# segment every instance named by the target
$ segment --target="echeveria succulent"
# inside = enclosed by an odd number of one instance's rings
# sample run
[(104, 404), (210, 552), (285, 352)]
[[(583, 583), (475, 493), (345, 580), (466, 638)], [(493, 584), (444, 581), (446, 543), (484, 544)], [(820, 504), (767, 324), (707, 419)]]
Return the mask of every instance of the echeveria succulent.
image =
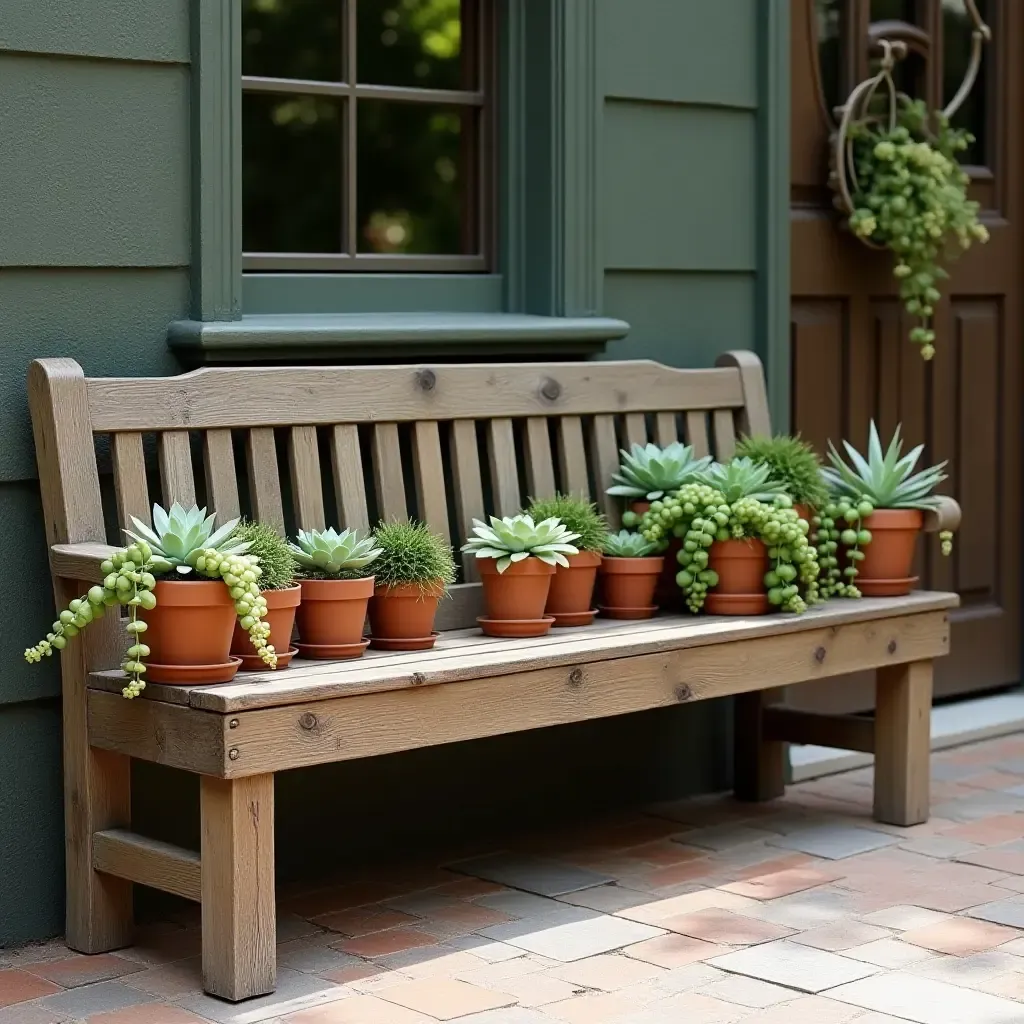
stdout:
[(375, 546), (374, 536), (364, 536), (357, 531), (347, 529), (339, 533), (332, 527), (325, 530), (298, 531), (296, 542), (289, 545), (292, 554), (302, 569), (328, 575), (357, 574), (372, 562), (382, 551)]
[(571, 543), (579, 538), (557, 518), (553, 517), (536, 523), (530, 515), (523, 514), (512, 517), (500, 518), (491, 515), (489, 526), (479, 520), (473, 519), (473, 535), (462, 548), (462, 551), (472, 553), (478, 558), (494, 558), (498, 572), (503, 573), (511, 564), (533, 556), (549, 564), (567, 566), (568, 562), (565, 556), (578, 553), (578, 548)]
[(675, 442), (663, 448), (653, 444), (642, 445), (634, 444), (629, 452), (620, 451), (621, 461), (619, 471), (613, 474), (614, 485), (606, 490), (608, 494), (636, 500), (655, 501), (668, 492), (679, 488), (711, 463), (710, 457), (694, 459), (692, 447)]

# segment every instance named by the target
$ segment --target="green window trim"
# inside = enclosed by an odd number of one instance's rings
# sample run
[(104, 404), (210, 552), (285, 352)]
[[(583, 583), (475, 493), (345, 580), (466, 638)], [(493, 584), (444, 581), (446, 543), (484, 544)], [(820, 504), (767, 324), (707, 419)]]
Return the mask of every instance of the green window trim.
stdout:
[(480, 313), (528, 313), (551, 317), (595, 316), (600, 312), (603, 271), (598, 209), (599, 138), (602, 102), (597, 74), (597, 0), (553, 4), (548, 0), (500, 0), (499, 4), (500, 204), (497, 275), (357, 274), (243, 275), (241, 223), (241, 15), (238, 3), (213, 4), (191, 0), (193, 100), (192, 106), (193, 182), (192, 321), (238, 321), (247, 313), (335, 313), (411, 311), (438, 312), (439, 300), (453, 311)]

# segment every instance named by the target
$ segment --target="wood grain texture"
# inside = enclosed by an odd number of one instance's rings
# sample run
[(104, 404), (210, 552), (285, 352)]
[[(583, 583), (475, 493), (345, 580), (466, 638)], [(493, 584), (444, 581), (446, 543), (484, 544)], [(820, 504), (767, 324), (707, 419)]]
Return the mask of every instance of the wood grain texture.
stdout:
[(711, 449), (709, 444), (706, 417), (704, 411), (687, 411), (685, 416), (687, 443), (693, 450), (694, 457), (701, 458), (711, 454)]
[(542, 499), (554, 496), (556, 488), (550, 435), (547, 418), (542, 417), (530, 417), (525, 422), (524, 441), (528, 497)]
[(58, 544), (51, 547), (50, 557), (52, 572), (55, 577), (67, 580), (75, 580), (87, 583), (101, 583), (105, 576), (100, 567), (102, 562), (107, 559), (117, 550), (116, 546), (103, 543), (82, 543), (80, 544)]
[(875, 819), (892, 825), (908, 826), (923, 823), (929, 816), (930, 754), (930, 721), (934, 667), (929, 659), (902, 664), (880, 667), (877, 676), (875, 720), (874, 811)]
[[(742, 385), (736, 368), (682, 370), (647, 361), (583, 363), (529, 363), (433, 366), (436, 384), (429, 392), (418, 383), (424, 366), (207, 368), (168, 378), (95, 378), (87, 381), (89, 409), (94, 432), (255, 427), (353, 422), (407, 422), (422, 419), (486, 419), (498, 412), (511, 417), (642, 412), (664, 410), (735, 408), (743, 405)], [(552, 399), (541, 392), (553, 379), (559, 386), (558, 398)], [(237, 394), (247, 395), (244, 407), (237, 402)]]
[(413, 426), (413, 450), (414, 474), (418, 508), (418, 518), (429, 525), (431, 529), (447, 541), (451, 541), (445, 486), (445, 473), (438, 424), (433, 421), (421, 421)]
[(492, 486), (497, 515), (502, 517), (513, 516), (519, 512), (521, 505), (518, 471), (518, 465), (512, 419), (503, 416), (491, 419), (488, 423), (488, 453)]
[(648, 442), (646, 419), (643, 413), (630, 413), (625, 416), (625, 433), (627, 446), (631, 447), (635, 444), (645, 446)]
[(95, 833), (93, 837), (93, 866), (96, 871), (118, 878), (145, 885), (198, 903), (201, 899), (200, 868), (200, 855), (196, 852), (121, 829), (113, 829)]
[(716, 459), (720, 462), (725, 462), (732, 458), (736, 445), (736, 432), (732, 410), (714, 410), (713, 417), (714, 438), (715, 442), (714, 448)]
[(874, 751), (874, 723), (870, 719), (853, 715), (832, 715), (805, 711), (778, 706), (767, 706), (764, 710), (764, 734), (768, 739), (800, 744), (810, 744), (833, 748), (870, 753)]
[(678, 441), (678, 432), (676, 422), (676, 416), (674, 412), (658, 412), (655, 418), (655, 443), (662, 447), (666, 447), (671, 444)]
[(379, 423), (374, 428), (374, 476), (379, 514), (382, 519), (405, 519), (408, 514), (398, 428), (396, 423)]
[(276, 984), (276, 928), (274, 858), (274, 774), (266, 774), (235, 781), (202, 777), (200, 783), (202, 877), (201, 881), (203, 982), (205, 991), (226, 1000), (237, 1001), (273, 992)]
[(209, 510), (217, 513), (219, 524), (241, 515), (237, 477), (232, 436), (230, 430), (213, 429), (203, 433), (205, 477)]
[(771, 436), (771, 424), (764, 369), (760, 360), (753, 352), (742, 350), (734, 350), (722, 354), (716, 361), (716, 366), (724, 368), (733, 368), (738, 371), (743, 392), (743, 408), (737, 412), (739, 431), (746, 436)]
[[(131, 882), (97, 874), (92, 867), (92, 835), (101, 829), (130, 826), (130, 759), (119, 754), (93, 749), (88, 742), (88, 672), (118, 664), (121, 632), (117, 616), (109, 615), (91, 625), (61, 656), (66, 897), (66, 944), (83, 953), (99, 953), (130, 944), (133, 921)], [(34, 360), (29, 369), (28, 390), (48, 545), (104, 542), (105, 535), (100, 488), (86, 384), (80, 365), (69, 359)], [(54, 595), (58, 608), (81, 593), (80, 587), (54, 575)]]
[(134, 516), (147, 525), (151, 525), (151, 510), (149, 500), (142, 434), (136, 433), (112, 434), (111, 452), (113, 463), (118, 522), (120, 528), (131, 527), (131, 517)]
[[(458, 420), (452, 423), (451, 453), (457, 532), (456, 547), (469, 536), (474, 518), (480, 519), (484, 518), (484, 506), (479, 449), (475, 425), (472, 421)], [(462, 578), (465, 583), (479, 581), (475, 555), (465, 553), (462, 557)]]
[(158, 448), (162, 496), (164, 508), (169, 509), (173, 503), (177, 503), (187, 510), (194, 506), (196, 501), (195, 483), (191, 457), (190, 439), (187, 430), (162, 432), (158, 441)]
[(289, 466), (297, 527), (306, 530), (323, 530), (326, 526), (319, 452), (316, 428), (311, 426), (299, 426), (291, 429), (289, 440)]
[(369, 524), (358, 428), (353, 424), (334, 425), (331, 436), (331, 456), (337, 508), (341, 527), (348, 529), (367, 530)]
[(607, 494), (605, 489), (611, 485), (612, 475), (619, 468), (620, 460), (619, 447), (617, 442), (614, 416), (607, 414), (594, 416), (591, 425), (591, 436), (590, 441), (595, 477), (598, 482), (598, 493), (595, 497), (599, 507), (608, 519), (610, 530), (618, 530), (621, 518), (622, 500)]
[(250, 493), (254, 518), (283, 534), (285, 530), (285, 524), (275, 437), (273, 427), (260, 427), (249, 431), (247, 437), (247, 467)]
[(736, 800), (750, 802), (763, 802), (781, 797), (785, 790), (786, 752), (785, 744), (768, 734), (766, 727), (766, 709), (783, 699), (784, 691), (778, 687), (739, 694), (734, 700), (733, 786)]
[(558, 440), (559, 466), (563, 492), (575, 496), (590, 497), (587, 462), (582, 422), (579, 416), (565, 416), (560, 419), (558, 425)]

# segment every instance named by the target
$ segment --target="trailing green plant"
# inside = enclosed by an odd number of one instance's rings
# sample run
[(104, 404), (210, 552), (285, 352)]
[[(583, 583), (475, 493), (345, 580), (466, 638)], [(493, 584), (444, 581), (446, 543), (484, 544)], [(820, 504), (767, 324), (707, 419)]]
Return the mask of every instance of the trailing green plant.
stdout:
[(771, 477), (783, 485), (785, 491), (795, 504), (817, 509), (824, 506), (828, 498), (828, 492), (821, 474), (821, 460), (811, 445), (801, 439), (799, 435), (777, 435), (772, 437), (762, 436), (741, 438), (736, 447), (736, 456), (749, 458), (755, 463), (768, 467)]
[(131, 516), (135, 530), (124, 530), (133, 543), (112, 553), (100, 566), (105, 579), (64, 608), (43, 641), (25, 650), (25, 659), (34, 664), (66, 646), (66, 642), (115, 605), (128, 607), (126, 627), (130, 642), (122, 668), (129, 679), (121, 694), (128, 699), (138, 696), (146, 686), (143, 679), (150, 650), (142, 638), (149, 625), (137, 615), (140, 608), (150, 611), (158, 605), (154, 589), (160, 577), (180, 578), (193, 575), (222, 580), (229, 589), (241, 627), (247, 631), (254, 648), (268, 667), (277, 668), (276, 650), (267, 640), (270, 628), (263, 620), (267, 607), (258, 585), (262, 572), (257, 557), (248, 555), (249, 542), (236, 538), (237, 518), (214, 530), (216, 516), (194, 506), (188, 511), (175, 502), (168, 512), (155, 503), (152, 514), (153, 528)]
[(432, 532), (426, 524), (407, 520), (380, 523), (374, 531), (373, 539), (380, 552), (372, 563), (377, 586), (415, 585), (424, 590), (441, 583), (446, 588), (455, 581), (455, 566), (451, 547), (441, 536)]
[(602, 549), (604, 554), (611, 557), (632, 558), (641, 558), (650, 556), (656, 553), (658, 544), (647, 539), (640, 534), (626, 530), (622, 530), (617, 533), (607, 533), (603, 540)]
[(512, 564), (532, 556), (548, 564), (568, 566), (566, 555), (576, 555), (579, 550), (573, 543), (578, 537), (558, 519), (552, 518), (537, 522), (528, 514), (521, 514), (511, 517), (500, 518), (489, 516), (490, 526), (477, 519), (473, 520), (473, 534), (462, 547), (461, 551), (474, 554), (477, 559), (495, 559), (497, 572), (502, 573)]
[(840, 597), (858, 598), (862, 595), (856, 585), (860, 563), (865, 557), (862, 548), (871, 543), (872, 535), (862, 522), (875, 511), (872, 502), (864, 496), (858, 499), (844, 496), (828, 499), (813, 520), (814, 531), (812, 541), (818, 553), (818, 561), (824, 576), (819, 585), (822, 598)]
[(988, 231), (978, 218), (979, 204), (966, 197), (970, 179), (961, 168), (957, 158), (974, 140), (970, 133), (953, 127), (942, 112), (930, 113), (924, 102), (898, 95), (894, 129), (874, 116), (853, 124), (849, 130), (856, 180), (849, 226), (857, 237), (890, 250), (895, 258), (894, 272), (906, 311), (919, 322), (910, 332), (910, 339), (920, 345), (923, 359), (933, 358), (935, 335), (932, 321), (936, 304), (941, 299), (938, 283), (949, 275), (940, 263), (974, 243), (988, 241)]
[[(621, 462), (618, 472), (612, 473), (613, 485), (606, 490), (609, 495), (618, 496), (637, 501), (653, 501), (662, 497), (668, 492), (681, 486), (710, 464), (710, 457), (694, 459), (692, 447), (675, 442), (663, 448), (650, 443), (645, 446), (633, 444), (630, 451), (620, 450)], [(636, 526), (637, 517), (631, 512), (626, 512), (623, 518), (624, 526)]]
[(358, 531), (347, 529), (339, 533), (333, 527), (323, 531), (313, 530), (309, 531), (299, 530), (295, 542), (289, 542), (289, 549), (299, 566), (302, 579), (348, 579), (361, 578), (372, 574), (366, 570), (381, 553), (372, 534), (365, 536)]
[(809, 524), (798, 516), (789, 497), (771, 480), (766, 468), (741, 457), (725, 465), (715, 464), (703, 473), (701, 481), (689, 483), (667, 495), (664, 500), (655, 501), (641, 519), (640, 532), (645, 539), (664, 549), (671, 535), (683, 540), (677, 558), (681, 568), (676, 577), (690, 611), (695, 614), (702, 610), (707, 593), (718, 584), (718, 574), (709, 567), (709, 549), (715, 541), (758, 539), (766, 544), (770, 567), (763, 580), (770, 604), (784, 611), (800, 613), (819, 600), (817, 551), (808, 542)]
[(242, 518), (234, 530), (233, 538), (248, 543), (247, 555), (258, 559), (262, 573), (259, 579), (260, 589), (264, 591), (285, 589), (295, 585), (299, 568), (286, 540), (271, 526)]
[(606, 517), (598, 511), (596, 505), (581, 497), (557, 493), (553, 498), (541, 499), (532, 498), (529, 507), (523, 511), (538, 522), (553, 518), (559, 519), (569, 530), (577, 535), (575, 546), (582, 551), (600, 552), (607, 529)]

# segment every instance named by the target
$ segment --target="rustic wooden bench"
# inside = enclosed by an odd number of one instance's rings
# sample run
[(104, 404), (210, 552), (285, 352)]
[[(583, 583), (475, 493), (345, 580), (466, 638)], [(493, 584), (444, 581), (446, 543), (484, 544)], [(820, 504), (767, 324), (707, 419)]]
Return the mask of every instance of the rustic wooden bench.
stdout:
[[(875, 817), (904, 826), (926, 820), (932, 659), (947, 653), (953, 593), (916, 593), (904, 599), (836, 601), (800, 617), (694, 618), (669, 615), (640, 623), (603, 621), (532, 640), (495, 640), (478, 635), (479, 585), (471, 560), (442, 610), (444, 632), (432, 652), (374, 653), (351, 663), (299, 662), (275, 674), (243, 674), (230, 684), (204, 687), (147, 686), (142, 700), (122, 700), (118, 665), (123, 633), (112, 615), (94, 624), (62, 654), (68, 943), (87, 954), (115, 949), (131, 942), (133, 882), (201, 902), (204, 986), (210, 993), (234, 1001), (275, 988), (274, 772), (731, 695), (736, 695), (736, 793), (742, 799), (767, 800), (783, 792), (785, 741), (814, 742), (875, 753)], [(100, 578), (99, 566), (129, 515), (148, 518), (153, 497), (207, 505), (225, 519), (244, 511), (279, 527), (368, 526), (377, 518), (415, 514), (458, 543), (474, 515), (515, 513), (527, 495), (587, 491), (617, 520), (617, 507), (602, 493), (624, 443), (684, 439), (699, 452), (729, 457), (739, 432), (767, 433), (770, 428), (762, 367), (754, 355), (736, 351), (711, 369), (675, 370), (649, 362), (427, 366), (204, 369), (172, 378), (90, 379), (68, 358), (33, 362), (29, 387), (53, 577), (58, 604)], [(201, 850), (194, 853), (130, 831), (130, 758), (178, 767), (201, 775)], [(875, 720), (808, 715), (779, 707), (781, 686), (877, 668), (878, 696)], [(928, 520), (930, 529), (954, 526), (960, 512), (952, 502)]]

